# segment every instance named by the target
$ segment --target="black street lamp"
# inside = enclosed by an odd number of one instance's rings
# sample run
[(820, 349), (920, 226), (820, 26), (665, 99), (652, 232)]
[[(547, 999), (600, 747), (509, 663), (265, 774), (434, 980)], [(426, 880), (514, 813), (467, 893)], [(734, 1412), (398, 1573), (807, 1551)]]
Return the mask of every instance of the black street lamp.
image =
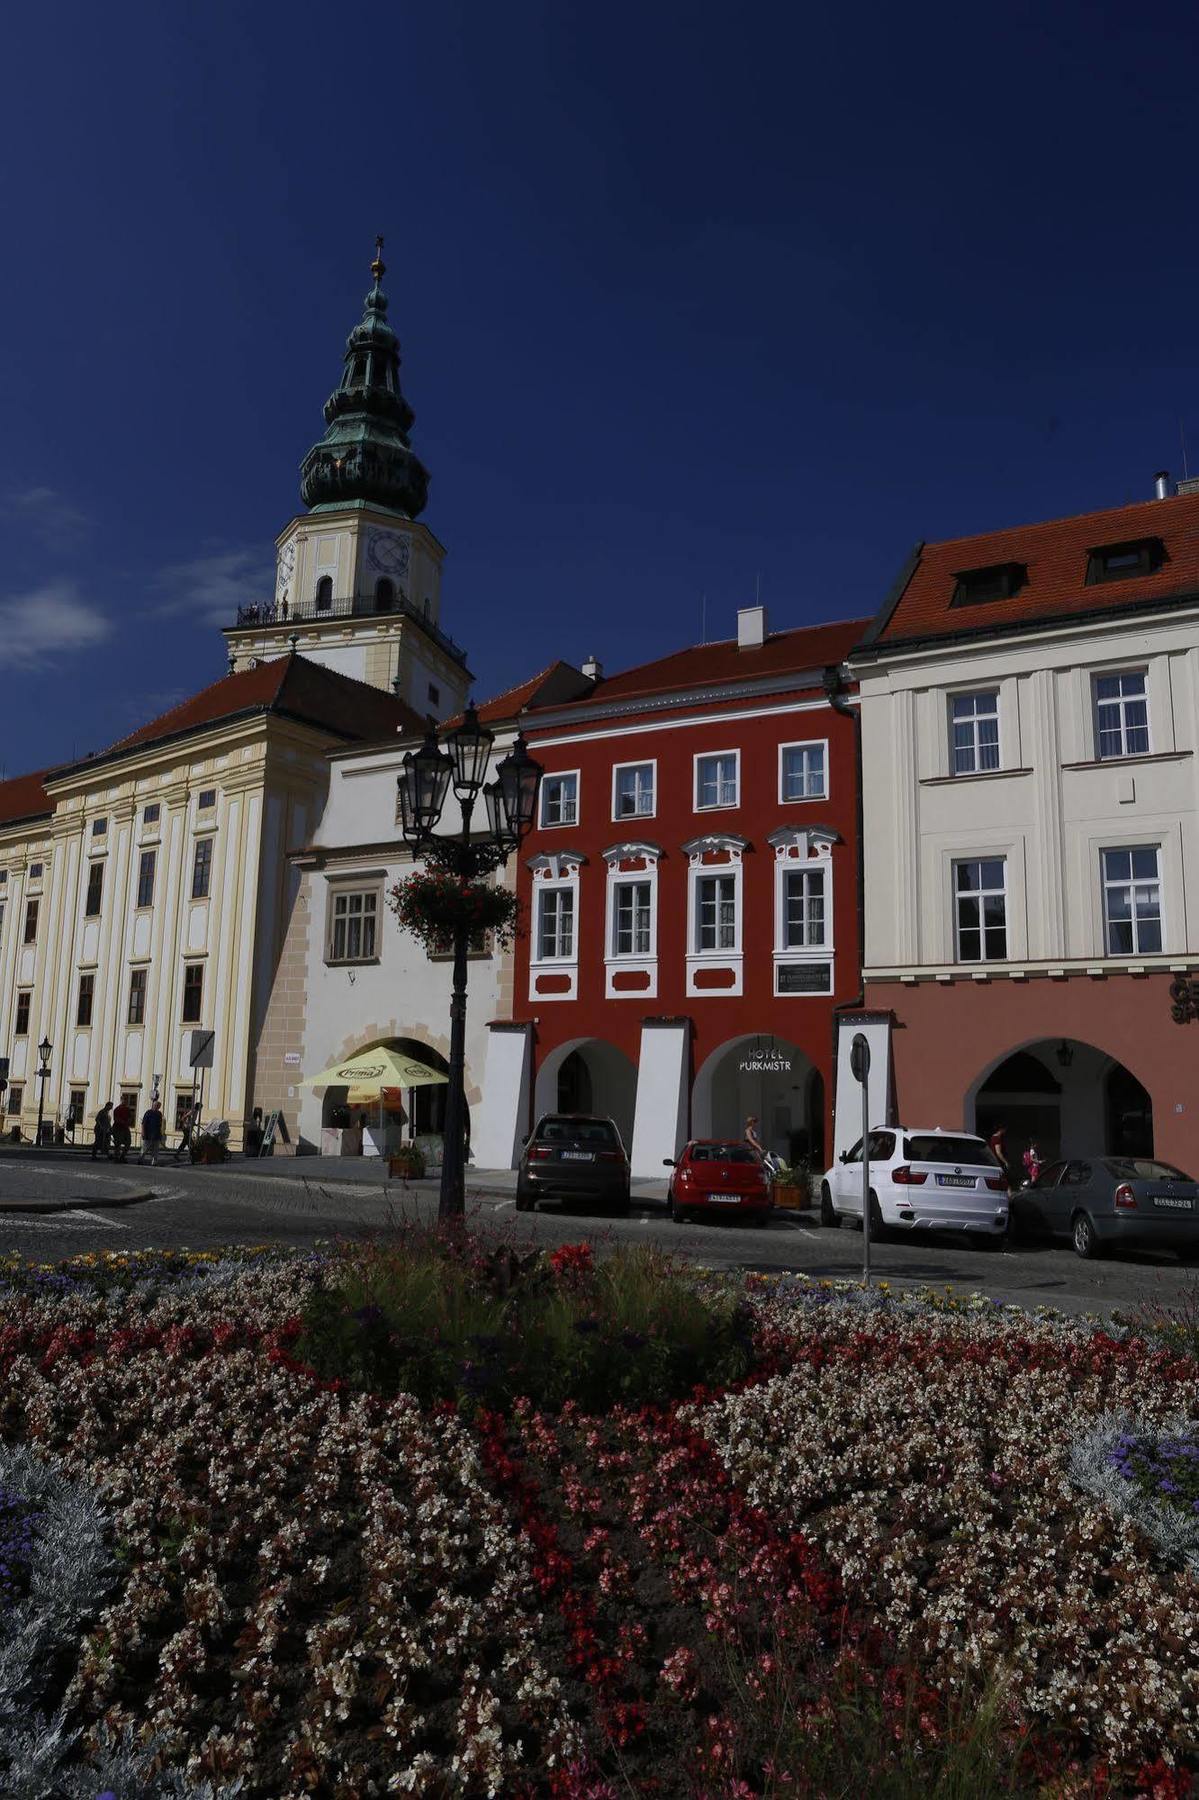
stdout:
[(50, 1075), (49, 1065), (53, 1046), (45, 1036), (37, 1048), (41, 1066), (38, 1072), (40, 1084), (36, 1143), (39, 1148), (43, 1140), (43, 1120), (46, 1083)]
[[(522, 733), (497, 767), (494, 781), (484, 783), (495, 734), (480, 722), (473, 702), (442, 748), (431, 723), (420, 751), (405, 753), (398, 791), (402, 836), (415, 855), (465, 881), (473, 881), (501, 867), (533, 825), (542, 768), (527, 752)], [(466, 1004), (469, 926), (461, 920), (454, 928), (450, 1051), (439, 1206), (439, 1217), (460, 1217), (465, 1211), (465, 1138), (466, 1110), (464, 1084)], [(461, 810), (462, 823), (459, 833), (436, 833), (451, 784)], [(487, 835), (472, 835), (471, 820), (479, 792), (483, 793), (490, 828)]]

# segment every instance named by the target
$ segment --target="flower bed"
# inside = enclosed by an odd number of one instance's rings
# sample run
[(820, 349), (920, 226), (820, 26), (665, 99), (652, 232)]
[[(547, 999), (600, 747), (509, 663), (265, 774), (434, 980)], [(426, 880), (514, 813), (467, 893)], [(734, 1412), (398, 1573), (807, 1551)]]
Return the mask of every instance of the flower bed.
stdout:
[[(453, 1400), (365, 1390), (302, 1360), (302, 1317), (356, 1275), (344, 1252), (86, 1258), (49, 1270), (0, 1261), (0, 1450), (35, 1461), (0, 1467), (0, 1540), (8, 1532), (11, 1594), (27, 1604), (46, 1494), (60, 1490), (104, 1522), (104, 1586), (82, 1594), (66, 1648), (49, 1659), (25, 1737), (61, 1723), (73, 1785), (20, 1788), (32, 1800), (68, 1792), (95, 1800), (81, 1758), (106, 1771), (121, 1733), (138, 1792), (280, 1797), (388, 1794), (610, 1797), (631, 1793), (732, 1800), (760, 1794), (1187, 1794), (1199, 1744), (1199, 1671), (1194, 1578), (1137, 1520), (1079, 1484), (1077, 1445), (1104, 1421), (1129, 1420), (1176, 1466), (1166, 1433), (1199, 1411), (1195, 1362), (1084, 1326), (949, 1300), (887, 1300), (796, 1281), (750, 1281), (755, 1362), (737, 1381), (690, 1395), (581, 1404), (547, 1382), (539, 1400), (451, 1384)], [(602, 1277), (579, 1247), (503, 1264), (497, 1245), (454, 1247), (492, 1301), (521, 1287), (589, 1317)], [(708, 1293), (717, 1320), (737, 1301), (721, 1279), (659, 1273), (697, 1303)], [(0, 1704), (0, 1791), (18, 1765)]]

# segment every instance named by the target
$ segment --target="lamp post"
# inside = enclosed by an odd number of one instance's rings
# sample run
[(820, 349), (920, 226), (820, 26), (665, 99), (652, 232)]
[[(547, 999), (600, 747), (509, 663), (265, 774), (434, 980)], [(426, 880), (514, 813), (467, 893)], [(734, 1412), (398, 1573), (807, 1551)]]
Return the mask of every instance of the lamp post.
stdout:
[(48, 1038), (44, 1037), (38, 1047), (40, 1066), (38, 1073), (40, 1084), (36, 1143), (39, 1148), (42, 1144), (45, 1089), (50, 1073), (49, 1065), (53, 1047)]
[[(473, 703), (442, 749), (431, 722), (421, 750), (405, 753), (398, 791), (402, 836), (414, 854), (465, 881), (473, 881), (503, 866), (533, 824), (542, 768), (528, 753), (521, 733), (499, 765), (490, 784), (485, 781), (495, 734), (480, 723)], [(465, 1038), (469, 927), (461, 919), (454, 928), (449, 1071), (438, 1216), (461, 1217), (465, 1209)], [(457, 833), (437, 831), (451, 785), (461, 811), (461, 828)], [(488, 833), (475, 836), (470, 828), (479, 793), (483, 794), (488, 820)]]

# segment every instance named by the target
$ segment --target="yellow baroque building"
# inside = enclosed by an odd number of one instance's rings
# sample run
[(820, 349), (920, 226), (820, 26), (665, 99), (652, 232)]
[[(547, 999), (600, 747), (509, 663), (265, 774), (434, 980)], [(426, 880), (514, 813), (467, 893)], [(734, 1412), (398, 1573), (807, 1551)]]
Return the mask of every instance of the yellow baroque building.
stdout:
[[(50, 1125), (89, 1121), (104, 1101), (124, 1095), (138, 1118), (157, 1089), (169, 1130), (193, 1092), (192, 1033), (211, 1030), (213, 1062), (205, 1077), (204, 1116), (229, 1119), (235, 1146), (253, 1104), (256, 1059), (272, 1049), (263, 1034), (297, 876), (286, 861), (289, 848), (305, 841), (325, 805), (331, 749), (416, 731), (420, 721), (398, 697), (292, 654), (228, 675), (136, 733), (81, 763), (0, 784), (0, 1055), (8, 1055), (5, 1131), (34, 1136), (39, 1106), (39, 1041), (51, 1044), (43, 1110)], [(279, 994), (270, 1015), (287, 1032), (287, 995)]]

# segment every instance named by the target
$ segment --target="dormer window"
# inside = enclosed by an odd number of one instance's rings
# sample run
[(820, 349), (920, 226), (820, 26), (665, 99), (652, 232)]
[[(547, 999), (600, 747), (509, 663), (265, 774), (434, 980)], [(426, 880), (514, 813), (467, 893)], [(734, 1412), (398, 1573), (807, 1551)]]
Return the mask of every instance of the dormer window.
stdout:
[(1009, 562), (956, 573), (954, 590), (951, 601), (952, 606), (983, 604), (1008, 599), (1017, 593), (1027, 582), (1027, 567), (1021, 563)]
[(1086, 581), (1088, 585), (1154, 574), (1165, 559), (1164, 546), (1160, 538), (1153, 537), (1144, 539), (1094, 548), (1088, 552)]

